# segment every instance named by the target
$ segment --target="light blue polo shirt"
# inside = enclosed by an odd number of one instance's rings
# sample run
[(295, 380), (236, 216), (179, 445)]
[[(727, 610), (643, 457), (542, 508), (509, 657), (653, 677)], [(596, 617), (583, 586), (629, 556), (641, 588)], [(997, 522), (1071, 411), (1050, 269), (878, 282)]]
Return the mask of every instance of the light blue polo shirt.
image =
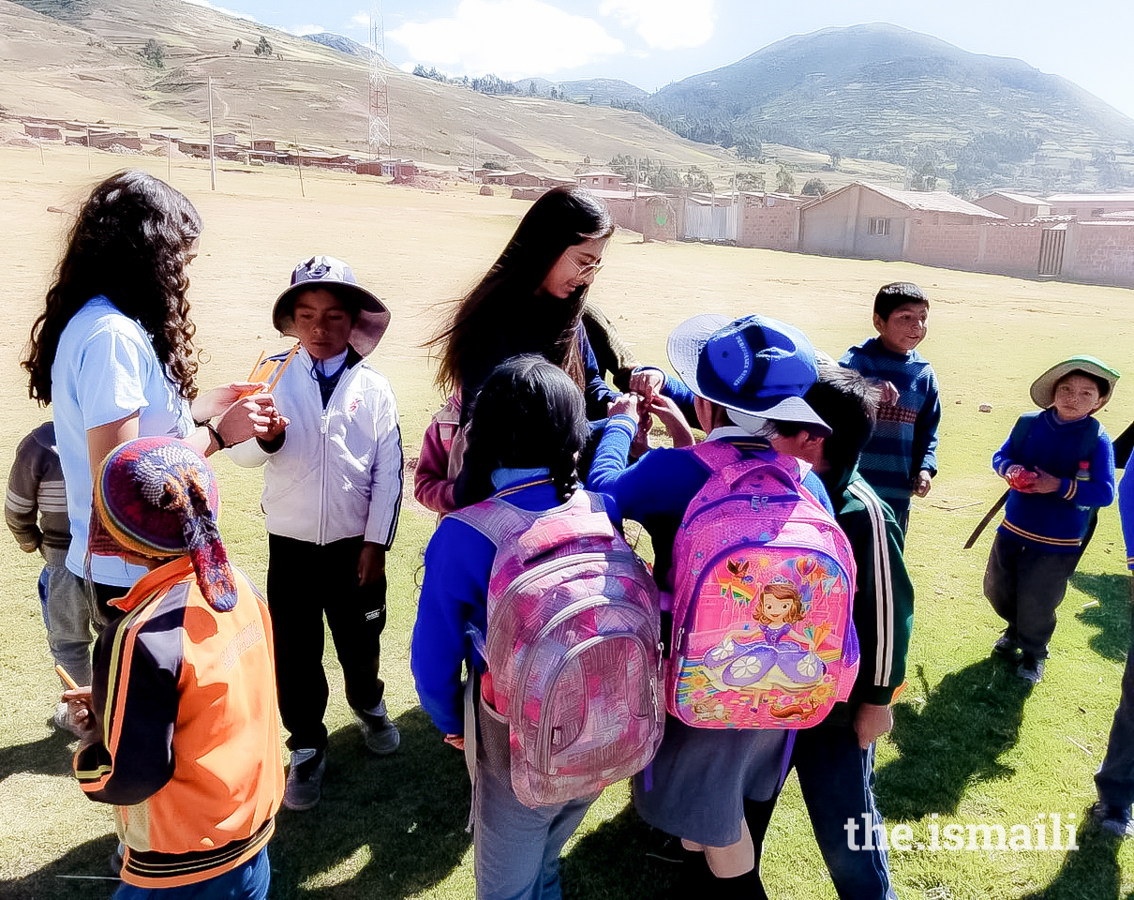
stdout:
[[(85, 573), (93, 489), (86, 431), (139, 413), (139, 436), (167, 435), (184, 439), (194, 428), (189, 402), (180, 397), (155, 353), (150, 338), (139, 323), (120, 312), (106, 297), (98, 296), (88, 301), (71, 319), (62, 332), (52, 368), (52, 397), (57, 446), (65, 480), (71, 541), (66, 563), (68, 570), (82, 577)], [(146, 570), (116, 557), (96, 556), (91, 558), (91, 578), (97, 583), (129, 588)]]

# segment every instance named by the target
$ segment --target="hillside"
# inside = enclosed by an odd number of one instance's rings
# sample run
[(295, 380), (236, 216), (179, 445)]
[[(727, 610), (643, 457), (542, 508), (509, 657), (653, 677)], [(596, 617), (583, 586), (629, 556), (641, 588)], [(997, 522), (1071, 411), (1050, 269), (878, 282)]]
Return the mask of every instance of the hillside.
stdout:
[(598, 105), (609, 105), (614, 101), (643, 102), (649, 97), (648, 92), (630, 83), (617, 79), (596, 78), (583, 80), (554, 82), (543, 78), (518, 78), (515, 83), (522, 89), (527, 90), (529, 85), (534, 85), (535, 92), (546, 97), (553, 86), (570, 100), (578, 100)]
[[(316, 147), (334, 148), (366, 155), (368, 59), (180, 0), (51, 0), (0, 0), (0, 110), (10, 115), (34, 115), (107, 122), (141, 130), (176, 129), (176, 134), (199, 138), (208, 130), (207, 78), (213, 78), (217, 128)], [(634, 112), (528, 97), (488, 97), (465, 88), (414, 77), (386, 64), (393, 151), (438, 166), (470, 165), (475, 139), (480, 160), (490, 157), (552, 171), (569, 172), (589, 158), (597, 163), (622, 154), (708, 168), (721, 167), (730, 157), (724, 150), (687, 141)], [(162, 67), (147, 64), (140, 53), (151, 39), (162, 48)], [(254, 53), (262, 37), (271, 45), (271, 53)]]
[(1065, 79), (1041, 72), (1019, 60), (973, 54), (938, 39), (890, 25), (875, 24), (828, 29), (779, 41), (735, 63), (667, 86), (642, 104), (652, 115), (687, 136), (733, 145), (749, 139), (820, 151), (838, 150), (843, 156), (882, 159), (919, 167), (929, 161), (974, 186), (1013, 184), (1019, 188), (1047, 192), (1059, 189), (1114, 189), (1134, 182), (1134, 121)]

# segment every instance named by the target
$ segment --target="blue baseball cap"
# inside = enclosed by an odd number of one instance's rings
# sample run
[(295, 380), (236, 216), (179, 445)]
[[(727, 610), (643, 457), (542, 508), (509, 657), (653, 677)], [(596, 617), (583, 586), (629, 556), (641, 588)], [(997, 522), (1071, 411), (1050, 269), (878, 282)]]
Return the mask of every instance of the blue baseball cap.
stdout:
[(667, 346), (668, 357), (678, 375), (696, 395), (730, 410), (775, 421), (798, 422), (829, 435), (831, 429), (802, 397), (818, 379), (816, 353), (808, 338), (799, 329), (768, 317), (753, 315), (731, 321), (720, 315), (702, 314), (683, 322), (670, 335)]

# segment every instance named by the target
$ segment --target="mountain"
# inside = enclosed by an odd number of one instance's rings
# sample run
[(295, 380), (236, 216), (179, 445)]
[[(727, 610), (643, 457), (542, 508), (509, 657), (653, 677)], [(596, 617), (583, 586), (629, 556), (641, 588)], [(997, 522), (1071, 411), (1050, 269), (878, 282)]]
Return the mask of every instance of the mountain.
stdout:
[(529, 85), (533, 85), (537, 95), (546, 96), (550, 94), (550, 90), (553, 86), (569, 100), (576, 100), (597, 105), (611, 105), (612, 101), (631, 102), (641, 102), (650, 96), (648, 92), (630, 83), (617, 79), (596, 78), (576, 81), (554, 82), (541, 78), (519, 78), (514, 83), (523, 91), (527, 91)]
[[(0, 0), (0, 115), (53, 117), (119, 125), (140, 131), (171, 130), (179, 136), (200, 139), (206, 134), (209, 109), (207, 82), (211, 76), (217, 129), (246, 138), (250, 129), (260, 138), (367, 155), (369, 59), (333, 47), (181, 0)], [(475, 146), (480, 163), (487, 158), (566, 175), (580, 166), (606, 162), (619, 154), (679, 165), (723, 170), (732, 158), (724, 149), (687, 141), (635, 112), (528, 96), (485, 96), (466, 87), (415, 77), (384, 62), (394, 153), (423, 161), (428, 166), (469, 166)], [(153, 41), (162, 53), (142, 56)]]
[(925, 162), (957, 168), (963, 180), (990, 182), (1006, 176), (1020, 179), (1017, 188), (1054, 188), (1079, 179), (1079, 187), (1116, 187), (1134, 177), (1134, 121), (1064, 78), (1043, 73), (1020, 60), (973, 54), (933, 37), (883, 23), (822, 30), (778, 41), (735, 63), (670, 84), (641, 104), (651, 116), (686, 136), (731, 145), (754, 140), (916, 165)]
[(369, 60), (371, 52), (369, 48), (347, 37), (328, 32), (321, 32), (312, 34), (304, 35), (305, 39), (333, 49), (345, 54)]

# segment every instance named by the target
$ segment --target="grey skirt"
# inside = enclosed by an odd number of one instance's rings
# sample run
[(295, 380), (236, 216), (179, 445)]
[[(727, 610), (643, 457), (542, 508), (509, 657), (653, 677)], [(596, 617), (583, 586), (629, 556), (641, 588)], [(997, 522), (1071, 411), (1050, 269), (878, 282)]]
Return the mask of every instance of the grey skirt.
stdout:
[(790, 733), (786, 730), (723, 729), (692, 728), (667, 715), (663, 741), (650, 767), (633, 778), (632, 795), (636, 810), (648, 824), (665, 832), (704, 845), (719, 847), (727, 846), (739, 840), (744, 798), (760, 801), (770, 799), (780, 786)]

